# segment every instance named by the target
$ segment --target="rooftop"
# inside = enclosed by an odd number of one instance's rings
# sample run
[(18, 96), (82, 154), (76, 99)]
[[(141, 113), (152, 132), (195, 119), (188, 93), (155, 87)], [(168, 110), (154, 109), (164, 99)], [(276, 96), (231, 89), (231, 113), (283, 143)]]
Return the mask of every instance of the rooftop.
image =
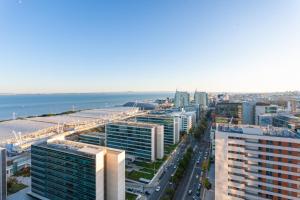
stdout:
[(65, 152), (72, 153), (76, 153), (80, 154), (82, 153), (90, 155), (95, 155), (103, 151), (109, 150), (108, 151), (117, 153), (121, 153), (124, 151), (120, 150), (111, 148), (108, 148), (101, 146), (89, 144), (77, 142), (66, 140), (49, 139), (46, 143), (43, 143), (36, 146), (41, 146), (55, 149), (59, 149)]
[(217, 130), (222, 132), (226, 132), (242, 134), (256, 135), (267, 136), (281, 137), (290, 138), (299, 138), (300, 140), (300, 134), (296, 132), (290, 130), (286, 128), (281, 128), (269, 126), (270, 127), (265, 127), (249, 125), (239, 125), (221, 124), (217, 124)]
[(159, 126), (160, 125), (149, 123), (139, 122), (123, 121), (113, 121), (115, 122), (111, 122), (108, 124), (119, 125), (133, 126), (140, 127), (151, 128)]
[(79, 135), (82, 136), (90, 136), (97, 137), (101, 137), (105, 136), (105, 133), (99, 132), (90, 132), (88, 133), (84, 133)]
[(146, 115), (141, 115), (136, 117), (154, 118), (166, 118), (167, 119), (173, 117), (167, 114), (148, 114)]

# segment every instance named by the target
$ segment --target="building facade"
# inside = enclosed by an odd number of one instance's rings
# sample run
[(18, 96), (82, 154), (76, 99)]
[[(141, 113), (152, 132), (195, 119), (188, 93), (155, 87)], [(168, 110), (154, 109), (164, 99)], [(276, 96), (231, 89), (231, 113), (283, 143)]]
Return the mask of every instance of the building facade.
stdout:
[(44, 143), (31, 146), (31, 183), (32, 185), (30, 195), (38, 199), (44, 200), (48, 199), (63, 200), (67, 199), (82, 200), (82, 199), (89, 200), (115, 200), (120, 199), (125, 200), (125, 152), (121, 150), (113, 149), (82, 143), (64, 140), (51, 139)]
[(188, 92), (176, 91), (175, 95), (174, 102), (175, 107), (180, 108), (187, 106), (189, 106), (190, 102), (190, 94)]
[(95, 132), (92, 132), (88, 133), (80, 134), (78, 137), (78, 141), (84, 143), (96, 145), (103, 146), (105, 146), (105, 133)]
[(278, 111), (278, 106), (276, 105), (271, 105), (267, 103), (263, 103), (260, 102), (256, 103), (255, 110), (255, 125), (260, 125), (258, 124), (259, 120), (258, 117), (260, 116), (258, 115), (267, 114), (276, 114)]
[(298, 200), (300, 196), (300, 135), (287, 129), (277, 128), (263, 128), (258, 126), (238, 125), (231, 126), (227, 124), (219, 124), (216, 129), (215, 142), (215, 193), (215, 199), (238, 200), (255, 200), (260, 199), (265, 200), (269, 199), (284, 200)]
[(201, 105), (199, 106), (203, 107), (208, 107), (208, 94), (205, 92), (199, 92), (195, 91), (194, 96), (194, 98), (195, 104)]
[(176, 144), (178, 141), (179, 143), (180, 131), (180, 118), (176, 116), (166, 115), (144, 115), (142, 116), (138, 116), (136, 117), (136, 121), (139, 122), (152, 123), (162, 125), (164, 126), (164, 145), (166, 146)]
[(162, 159), (164, 155), (164, 127), (161, 125), (147, 123), (135, 122), (111, 122), (106, 125), (106, 144), (108, 147), (121, 149), (125, 150), (127, 155), (134, 156), (137, 160), (154, 161), (157, 159)]
[(0, 170), (1, 174), (0, 179), (0, 200), (6, 200), (7, 194), (7, 175), (6, 171), (7, 165), (6, 153), (6, 149), (4, 148), (0, 148)]
[(254, 114), (255, 106), (255, 102), (251, 101), (246, 101), (244, 102), (243, 103), (243, 124), (255, 125), (254, 124)]
[(222, 102), (223, 103), (219, 103), (216, 105), (215, 114), (215, 119), (216, 123), (226, 123), (230, 122), (233, 124), (242, 124), (243, 122), (243, 108), (242, 103)]

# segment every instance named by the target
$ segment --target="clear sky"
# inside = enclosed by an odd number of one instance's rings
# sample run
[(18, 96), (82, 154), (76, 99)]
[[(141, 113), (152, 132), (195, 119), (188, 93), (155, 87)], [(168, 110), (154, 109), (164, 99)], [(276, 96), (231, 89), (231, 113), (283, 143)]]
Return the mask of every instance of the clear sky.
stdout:
[(232, 92), (258, 92), (300, 90), (300, 0), (222, 0), (218, 1), (182, 0), (68, 0), (0, 0), (0, 93), (69, 92), (145, 91), (173, 91), (177, 88), (183, 90), (227, 91)]

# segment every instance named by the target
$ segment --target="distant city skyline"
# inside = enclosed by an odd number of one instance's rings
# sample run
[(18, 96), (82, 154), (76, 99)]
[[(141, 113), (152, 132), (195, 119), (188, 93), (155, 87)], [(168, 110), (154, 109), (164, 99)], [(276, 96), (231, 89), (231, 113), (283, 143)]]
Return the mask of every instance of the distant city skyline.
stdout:
[(299, 57), (300, 47), (300, 1), (293, 0), (287, 1), (261, 1), (257, 0), (245, 1), (232, 0), (226, 1), (91, 1), (43, 1), (14, 0), (0, 2), (0, 94), (7, 93), (75, 93), (98, 92), (168, 92), (178, 90), (188, 91), (227, 92), (261, 92), (294, 91), (299, 90), (300, 81), (299, 77), (300, 61)]

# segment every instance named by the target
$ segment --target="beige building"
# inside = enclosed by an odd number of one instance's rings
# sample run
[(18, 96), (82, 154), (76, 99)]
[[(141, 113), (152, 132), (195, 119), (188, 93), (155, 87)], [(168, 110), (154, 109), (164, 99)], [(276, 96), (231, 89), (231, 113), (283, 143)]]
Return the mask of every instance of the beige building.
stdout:
[(215, 138), (215, 200), (240, 200), (244, 199), (255, 200), (260, 199), (265, 200), (269, 199), (280, 200), (300, 200), (300, 135), (287, 129), (279, 128), (270, 128), (256, 126), (238, 125), (218, 124), (216, 129)]
[(125, 200), (125, 151), (88, 144), (64, 140), (52, 139), (44, 143), (36, 145), (32, 145), (32, 167), (31, 171), (32, 177), (32, 191), (28, 194), (39, 199), (63, 199), (112, 200)]

